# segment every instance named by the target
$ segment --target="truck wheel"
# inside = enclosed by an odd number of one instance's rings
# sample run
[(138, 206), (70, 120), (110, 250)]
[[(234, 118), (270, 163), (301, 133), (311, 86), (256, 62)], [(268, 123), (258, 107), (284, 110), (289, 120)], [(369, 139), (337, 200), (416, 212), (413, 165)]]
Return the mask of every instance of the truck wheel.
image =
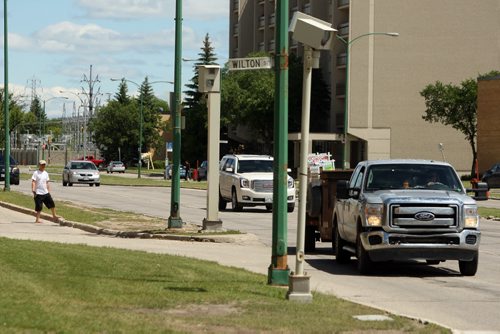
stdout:
[(288, 204), (287, 205), (287, 211), (288, 213), (292, 213), (294, 211), (295, 203), (290, 203)]
[(223, 211), (227, 209), (226, 208), (227, 203), (222, 197), (219, 191), (219, 198), (218, 207), (219, 211)]
[(370, 258), (369, 255), (364, 248), (361, 241), (359, 233), (358, 234), (356, 245), (357, 250), (356, 248), (358, 262), (357, 266), (358, 268), (358, 272), (363, 275), (367, 275), (370, 274), (373, 268), (373, 263)]
[(316, 243), (316, 231), (314, 226), (310, 225), (306, 225), (305, 230), (305, 239), (304, 248), (306, 252), (314, 252), (316, 248), (315, 249)]
[(63, 186), (67, 186), (67, 182), (63, 180), (62, 183)]
[(235, 188), (234, 190), (233, 188), (231, 201), (232, 205), (232, 210), (236, 212), (242, 211), (242, 205), (238, 203), (238, 201), (236, 192)]
[(343, 247), (345, 246), (345, 242), (341, 237), (339, 233), (337, 223), (335, 223), (334, 226), (333, 238), (332, 239), (333, 245), (333, 249), (336, 256), (336, 261), (340, 264), (344, 264), (349, 262), (350, 260), (351, 254), (344, 249)]
[(478, 253), (476, 253), (472, 261), (459, 261), (459, 265), (460, 273), (465, 276), (473, 276), (476, 274), (478, 266)]
[(268, 204), (265, 206), (267, 211), (271, 212), (273, 208), (272, 204)]

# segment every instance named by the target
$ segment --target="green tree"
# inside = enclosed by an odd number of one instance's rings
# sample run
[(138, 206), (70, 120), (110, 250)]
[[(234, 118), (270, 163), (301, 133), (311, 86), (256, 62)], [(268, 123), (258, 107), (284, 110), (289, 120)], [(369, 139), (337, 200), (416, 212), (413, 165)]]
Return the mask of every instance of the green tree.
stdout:
[(141, 151), (146, 152), (153, 148), (159, 147), (160, 143), (160, 131), (165, 129), (167, 125), (160, 121), (160, 113), (168, 109), (168, 103), (155, 97), (149, 81), (146, 77), (139, 89), (139, 96), (135, 98), (129, 97), (127, 82), (122, 80), (119, 85), (118, 91), (115, 95), (113, 100), (109, 102), (106, 106), (100, 108), (99, 113), (91, 121), (89, 125), (89, 129), (93, 134), (94, 141), (103, 154), (106, 160), (117, 160), (119, 155), (119, 149), (120, 149), (122, 160), (129, 162), (138, 157), (137, 156), (140, 129), (139, 125), (141, 101), (142, 98), (143, 116), (143, 138)]
[[(458, 85), (450, 84), (444, 84), (440, 81), (427, 85), (420, 93), (425, 100), (426, 109), (425, 114), (421, 117), (426, 121), (432, 123), (436, 122), (451, 126), (455, 129), (463, 133), (471, 148), (473, 157), (471, 171), (471, 175), (474, 175), (475, 163), (477, 156), (476, 144), (477, 126), (477, 79), (466, 79)], [(487, 77), (499, 75), (499, 71), (492, 71), (486, 74), (478, 75), (479, 79)]]
[(203, 43), (199, 57), (194, 66), (194, 75), (190, 83), (185, 86), (189, 89), (185, 92), (185, 97), (183, 105), (183, 111), (186, 120), (182, 138), (182, 145), (183, 159), (193, 162), (204, 159), (207, 153), (207, 143), (208, 139), (207, 130), (207, 105), (202, 93), (198, 92), (198, 79), (199, 75), (197, 66), (202, 65), (214, 65), (217, 59), (208, 33), (206, 34)]
[[(22, 110), (22, 105), (13, 93), (9, 93), (9, 132), (18, 131), (22, 130), (22, 126), (24, 121), (24, 114)], [(0, 132), (2, 135), (0, 139), (0, 146), (3, 147), (5, 146), (5, 140), (4, 117), (4, 100), (5, 92), (4, 88), (0, 88)]]

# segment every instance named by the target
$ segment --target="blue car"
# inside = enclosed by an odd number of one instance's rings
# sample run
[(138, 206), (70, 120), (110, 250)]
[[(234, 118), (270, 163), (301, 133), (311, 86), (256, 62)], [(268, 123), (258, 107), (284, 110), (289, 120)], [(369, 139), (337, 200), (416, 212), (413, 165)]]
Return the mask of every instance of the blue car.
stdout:
[[(11, 156), (10, 159), (10, 184), (15, 185), (19, 185), (20, 179), (19, 174), (20, 176), (20, 172), (15, 159)], [(4, 181), (5, 179), (5, 166), (4, 159), (3, 155), (0, 155), (0, 181)]]
[[(171, 164), (167, 166), (164, 173), (164, 179), (167, 180), (171, 179), (172, 177), (172, 171), (173, 165)], [(187, 180), (187, 176), (186, 167), (182, 165), (181, 164), (179, 174), (181, 179), (183, 179)]]

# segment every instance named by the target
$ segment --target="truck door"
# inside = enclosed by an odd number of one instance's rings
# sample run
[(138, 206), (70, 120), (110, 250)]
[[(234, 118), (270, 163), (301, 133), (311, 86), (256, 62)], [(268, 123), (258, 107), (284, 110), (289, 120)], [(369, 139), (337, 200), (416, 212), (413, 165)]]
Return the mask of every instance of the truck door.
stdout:
[(344, 234), (348, 240), (352, 241), (356, 239), (356, 227), (358, 218), (360, 214), (361, 205), (359, 200), (359, 196), (361, 192), (362, 184), (365, 172), (365, 166), (359, 166), (353, 175), (350, 181), (349, 188), (350, 197), (346, 200), (345, 204), (344, 215)]

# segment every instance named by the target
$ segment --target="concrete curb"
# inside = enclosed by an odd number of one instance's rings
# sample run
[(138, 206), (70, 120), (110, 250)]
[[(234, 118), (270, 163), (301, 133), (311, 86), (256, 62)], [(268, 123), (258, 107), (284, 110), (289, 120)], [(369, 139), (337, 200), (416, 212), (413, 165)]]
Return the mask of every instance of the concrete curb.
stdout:
[[(51, 215), (42, 212), (39, 218), (52, 222), (61, 226), (75, 228), (91, 233), (102, 235), (113, 236), (123, 238), (159, 239), (168, 240), (199, 242), (228, 243), (239, 243), (243, 244), (255, 242), (259, 242), (256, 236), (252, 234), (239, 234), (217, 235), (207, 235), (202, 233), (198, 234), (185, 234), (181, 235), (172, 233), (159, 234), (146, 232), (134, 231), (124, 231), (109, 229), (82, 223), (69, 221), (60, 216), (55, 222)], [(0, 206), (15, 211), (35, 217), (34, 210), (29, 209), (5, 202), (0, 201)]]

